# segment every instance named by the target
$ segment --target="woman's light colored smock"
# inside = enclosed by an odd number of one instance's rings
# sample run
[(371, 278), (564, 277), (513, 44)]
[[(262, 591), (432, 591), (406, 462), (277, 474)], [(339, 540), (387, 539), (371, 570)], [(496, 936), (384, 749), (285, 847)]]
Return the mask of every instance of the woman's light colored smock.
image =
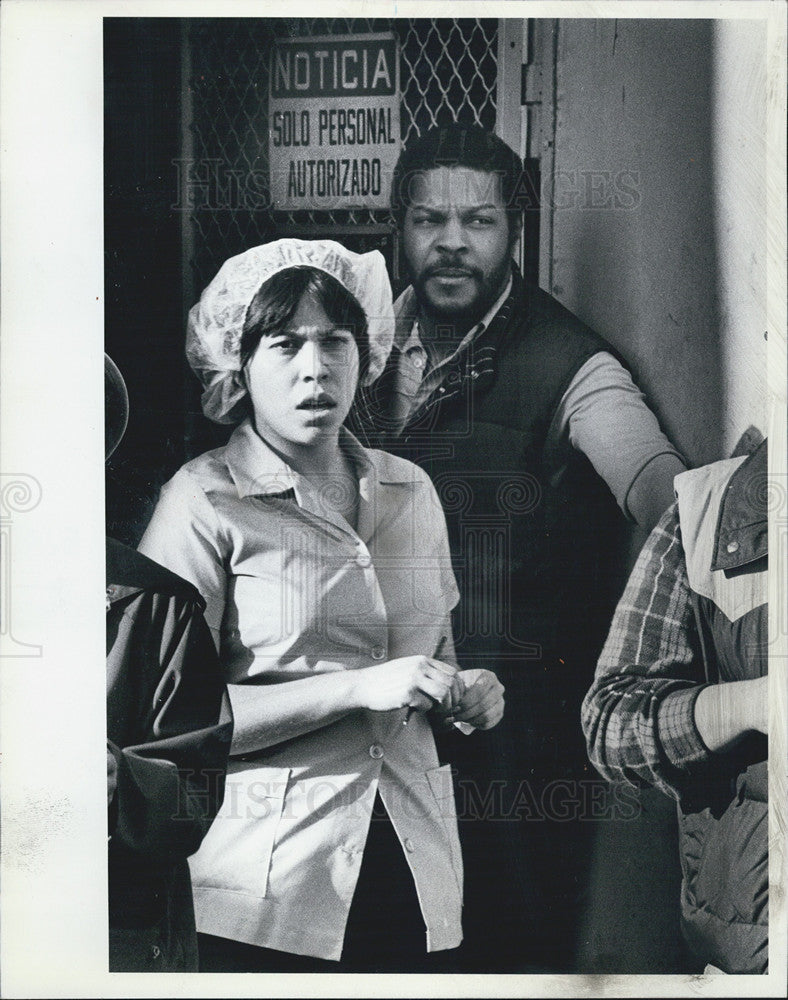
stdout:
[[(213, 630), (229, 684), (272, 684), (321, 672), (357, 669), (402, 656), (434, 653), (458, 597), (440, 502), (427, 475), (415, 465), (382, 452), (363, 449), (345, 430), (340, 439), (358, 474), (360, 497), (357, 531), (332, 509), (329, 481), (322, 491), (294, 472), (270, 450), (247, 420), (236, 429), (227, 445), (187, 463), (166, 486), (139, 549), (193, 582), (207, 601), (206, 619)], [(308, 734), (231, 761), (223, 807), (191, 865), (199, 931), (299, 954), (338, 959), (377, 791), (381, 795), (413, 873), (431, 951), (456, 947), (461, 941), (462, 870), (451, 776), (439, 763), (430, 724), (423, 712), (415, 712), (404, 726), (405, 710), (378, 712), (359, 710)]]

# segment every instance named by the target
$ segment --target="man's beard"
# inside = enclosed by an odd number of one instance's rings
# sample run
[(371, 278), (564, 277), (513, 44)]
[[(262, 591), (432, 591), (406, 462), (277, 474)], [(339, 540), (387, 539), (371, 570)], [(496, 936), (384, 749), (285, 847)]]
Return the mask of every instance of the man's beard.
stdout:
[[(486, 275), (478, 268), (470, 267), (463, 261), (448, 257), (422, 271), (420, 275), (412, 275), (412, 283), (420, 309), (435, 324), (460, 326), (464, 330), (468, 330), (481, 320), (499, 296), (511, 271), (511, 258), (507, 255), (496, 270)], [(426, 287), (427, 281), (442, 268), (461, 268), (469, 273), (469, 279), (475, 283), (477, 293), (473, 301), (467, 305), (451, 305), (447, 307), (432, 302), (428, 297)]]

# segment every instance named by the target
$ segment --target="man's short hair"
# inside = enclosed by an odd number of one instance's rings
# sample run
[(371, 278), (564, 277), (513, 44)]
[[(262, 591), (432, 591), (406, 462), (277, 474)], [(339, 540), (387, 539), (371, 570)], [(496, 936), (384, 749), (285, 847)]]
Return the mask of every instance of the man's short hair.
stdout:
[(507, 211), (510, 233), (516, 234), (522, 210), (518, 196), (523, 182), (523, 163), (519, 156), (499, 137), (478, 126), (455, 123), (429, 129), (402, 150), (393, 173), (391, 199), (391, 208), (400, 228), (411, 199), (414, 178), (425, 172), (441, 167), (462, 167), (494, 174), (500, 178), (501, 186), (500, 193)]

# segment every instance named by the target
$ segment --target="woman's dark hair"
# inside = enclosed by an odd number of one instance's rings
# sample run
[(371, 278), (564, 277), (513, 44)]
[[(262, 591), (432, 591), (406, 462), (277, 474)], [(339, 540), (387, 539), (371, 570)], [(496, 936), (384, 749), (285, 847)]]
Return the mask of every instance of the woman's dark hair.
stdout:
[(369, 362), (369, 342), (366, 316), (357, 299), (337, 280), (326, 272), (308, 265), (300, 265), (280, 271), (264, 282), (248, 306), (242, 332), (240, 351), (242, 366), (246, 365), (256, 351), (262, 337), (273, 335), (282, 331), (292, 319), (304, 295), (312, 295), (321, 306), (332, 323), (352, 333), (359, 352), (359, 382), (365, 377)]
[(458, 123), (430, 128), (402, 150), (393, 173), (391, 195), (391, 208), (399, 226), (402, 227), (406, 211), (411, 202), (414, 180), (422, 174), (440, 167), (464, 167), (492, 174), (499, 178), (501, 196), (507, 212), (510, 236), (516, 235), (522, 214), (521, 195), (523, 180), (523, 162), (513, 149), (497, 136), (478, 126)]

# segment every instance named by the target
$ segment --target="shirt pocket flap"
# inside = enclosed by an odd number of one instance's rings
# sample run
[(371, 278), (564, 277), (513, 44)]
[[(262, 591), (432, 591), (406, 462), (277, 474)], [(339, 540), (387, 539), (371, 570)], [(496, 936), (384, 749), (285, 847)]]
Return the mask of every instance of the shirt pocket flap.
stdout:
[(272, 767), (255, 767), (247, 770), (228, 771), (222, 806), (198, 852), (188, 860), (194, 885), (247, 893), (259, 897), (266, 896), (272, 854), (292, 769)]
[(426, 776), (433, 794), (440, 808), (441, 815), (445, 817), (456, 817), (452, 774), (450, 765), (446, 764), (426, 772)]

